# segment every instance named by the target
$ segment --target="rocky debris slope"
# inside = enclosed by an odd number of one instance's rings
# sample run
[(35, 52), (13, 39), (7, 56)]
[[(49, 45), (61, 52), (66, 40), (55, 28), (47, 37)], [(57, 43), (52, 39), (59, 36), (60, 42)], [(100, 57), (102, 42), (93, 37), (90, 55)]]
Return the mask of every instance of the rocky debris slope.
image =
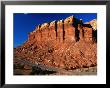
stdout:
[(70, 16), (64, 20), (49, 22), (51, 23), (45, 23), (41, 25), (38, 25), (34, 31), (30, 33), (29, 32), (29, 37), (27, 41), (22, 45), (14, 49), (14, 58), (21, 58), (25, 60), (29, 61), (35, 64), (39, 63), (42, 64), (52, 67), (56, 67), (61, 68), (68, 70), (79, 68), (96, 66), (97, 64), (97, 44), (96, 39), (97, 39), (96, 35), (96, 31), (94, 31), (92, 26), (89, 23), (83, 24), (82, 20), (79, 20), (73, 16)]

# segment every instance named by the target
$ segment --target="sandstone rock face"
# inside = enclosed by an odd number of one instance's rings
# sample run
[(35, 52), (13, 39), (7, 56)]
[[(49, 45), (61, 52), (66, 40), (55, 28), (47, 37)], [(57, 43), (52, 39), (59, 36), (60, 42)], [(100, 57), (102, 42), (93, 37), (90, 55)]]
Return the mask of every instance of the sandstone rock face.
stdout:
[(84, 26), (84, 35), (85, 41), (88, 41), (86, 42), (91, 41), (92, 43), (93, 35), (93, 29), (91, 28), (85, 28)]
[(57, 26), (56, 21), (54, 21), (50, 23), (49, 30), (49, 39), (54, 40), (56, 40), (56, 24)]
[(65, 37), (66, 41), (76, 41), (76, 32), (75, 34), (76, 31), (74, 25), (73, 27), (74, 17), (72, 16), (69, 17), (64, 20), (64, 25)]
[(66, 20), (53, 21), (49, 23), (45, 23), (41, 25), (38, 25), (35, 30), (28, 35), (29, 37), (27, 41), (22, 45), (16, 48), (14, 53), (14, 57), (18, 57), (29, 61), (33, 63), (37, 63), (44, 64), (49, 66), (61, 68), (68, 69), (72, 69), (85, 67), (89, 67), (97, 65), (97, 42), (93, 40), (95, 39), (94, 35), (94, 31), (93, 28), (89, 22), (85, 24), (83, 24), (82, 20), (79, 20), (74, 17), (75, 16), (71, 16), (65, 19)]
[(89, 22), (84, 23), (86, 24), (90, 24), (92, 26), (93, 30), (97, 30), (97, 20), (95, 19), (94, 19)]
[(63, 28), (64, 30), (63, 25), (63, 21), (61, 20), (57, 22), (57, 41), (62, 42), (63, 42)]

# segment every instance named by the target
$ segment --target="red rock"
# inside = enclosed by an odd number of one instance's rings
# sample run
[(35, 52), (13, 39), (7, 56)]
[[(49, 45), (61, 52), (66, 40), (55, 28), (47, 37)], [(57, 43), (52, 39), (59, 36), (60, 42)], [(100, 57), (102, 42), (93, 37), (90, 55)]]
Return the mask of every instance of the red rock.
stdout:
[(75, 34), (76, 31), (74, 26), (73, 25), (74, 19), (73, 21), (74, 17), (72, 16), (69, 17), (64, 20), (64, 25), (65, 35), (65, 39), (71, 41), (76, 41), (76, 32)]
[(62, 68), (67, 69), (73, 69), (83, 67), (89, 67), (95, 65), (97, 65), (97, 42), (94, 42), (93, 44), (93, 37), (94, 39), (93, 33), (94, 31), (92, 27), (87, 25), (91, 25), (89, 24), (84, 24), (83, 25), (82, 20), (79, 20), (72, 16), (70, 16), (64, 20), (49, 22), (51, 23), (45, 23), (41, 25), (38, 25), (34, 31), (29, 33), (28, 37), (29, 36), (27, 41), (22, 45), (14, 49), (14, 56), (17, 57), (28, 60), (29, 61), (33, 63), (40, 62), (38, 63), (44, 64), (50, 66)]
[(24, 65), (24, 69), (27, 70), (32, 69), (32, 67), (28, 65)]
[(61, 20), (57, 22), (57, 41), (61, 43), (63, 42), (63, 21)]

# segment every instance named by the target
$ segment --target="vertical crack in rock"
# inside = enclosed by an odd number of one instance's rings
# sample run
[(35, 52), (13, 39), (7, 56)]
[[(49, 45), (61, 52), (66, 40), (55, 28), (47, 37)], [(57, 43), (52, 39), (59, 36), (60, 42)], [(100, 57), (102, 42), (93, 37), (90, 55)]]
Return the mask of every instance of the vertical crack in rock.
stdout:
[(57, 21), (55, 21), (55, 25), (56, 37), (58, 36), (57, 33)]
[(63, 42), (65, 39), (65, 35), (64, 24), (64, 20), (62, 21), (63, 23)]

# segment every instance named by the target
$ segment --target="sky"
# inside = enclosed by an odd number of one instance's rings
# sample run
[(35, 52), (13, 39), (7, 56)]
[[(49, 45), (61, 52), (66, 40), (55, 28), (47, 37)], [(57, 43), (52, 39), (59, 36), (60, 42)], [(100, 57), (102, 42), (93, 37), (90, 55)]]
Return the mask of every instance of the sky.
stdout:
[(14, 48), (16, 48), (18, 46), (22, 45), (28, 38), (28, 33), (33, 31), (34, 29), (35, 31), (36, 26), (40, 24), (42, 24), (46, 22), (50, 22), (55, 20), (58, 21), (56, 20), (61, 20), (73, 15), (75, 17), (79, 19), (82, 19), (84, 23), (87, 22), (88, 22), (94, 19), (97, 19), (97, 14), (95, 13), (15, 13), (13, 14), (14, 24), (13, 22), (14, 26), (13, 24), (14, 28)]

